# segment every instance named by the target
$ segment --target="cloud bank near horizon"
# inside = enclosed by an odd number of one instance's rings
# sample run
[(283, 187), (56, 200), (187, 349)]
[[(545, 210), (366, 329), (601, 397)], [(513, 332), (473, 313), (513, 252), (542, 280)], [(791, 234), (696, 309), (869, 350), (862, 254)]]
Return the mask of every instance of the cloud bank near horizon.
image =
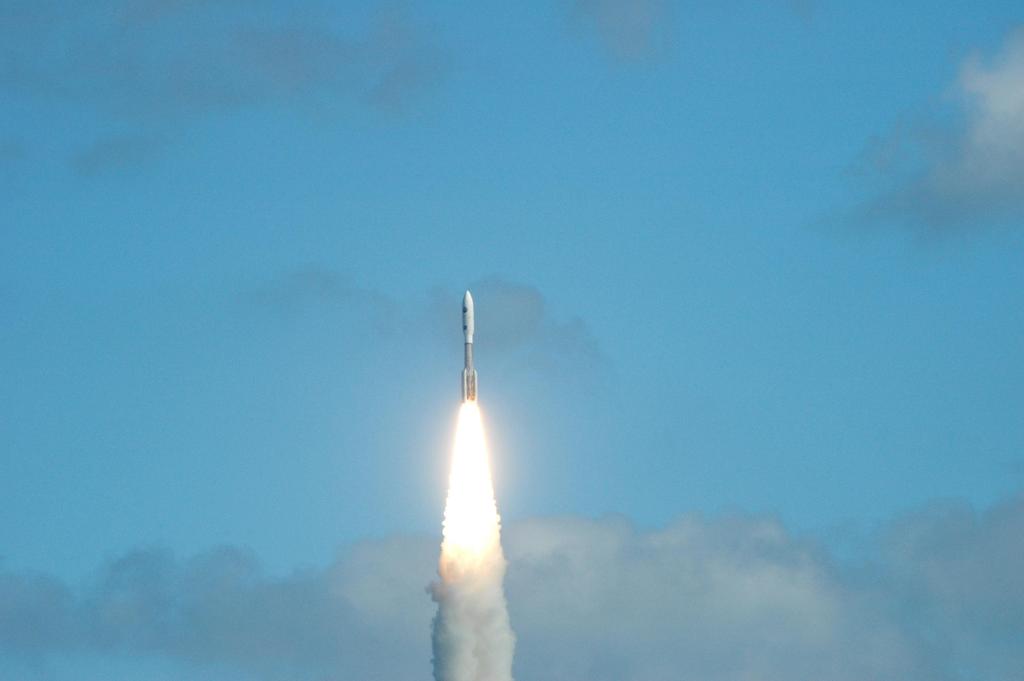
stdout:
[[(1024, 658), (1024, 496), (1018, 495), (984, 511), (952, 502), (923, 507), (883, 525), (866, 556), (841, 561), (816, 542), (795, 535), (771, 517), (685, 515), (665, 528), (642, 531), (624, 519), (546, 518), (511, 524), (506, 533), (509, 608), (520, 641), (515, 665), (517, 677), (565, 681), (615, 679), (786, 680), (796, 678), (924, 680), (1021, 679)], [(78, 585), (45, 575), (7, 570), (0, 573), (0, 669), (19, 678), (86, 681), (128, 669), (136, 679), (192, 678), (279, 679), (423, 678), (430, 672), (429, 627), (434, 608), (425, 590), (436, 566), (437, 542), (431, 538), (404, 537), (364, 543), (345, 549), (331, 565), (280, 576), (263, 573), (256, 557), (244, 549), (224, 547), (185, 559), (157, 550), (136, 551), (111, 562)]]

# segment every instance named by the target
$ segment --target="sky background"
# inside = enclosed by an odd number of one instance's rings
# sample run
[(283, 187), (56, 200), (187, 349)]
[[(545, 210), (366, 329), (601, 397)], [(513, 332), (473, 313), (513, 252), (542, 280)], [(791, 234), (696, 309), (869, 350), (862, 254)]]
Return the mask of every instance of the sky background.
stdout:
[(521, 679), (787, 678), (1018, 679), (1024, 666), (1024, 206), (1024, 17), (1018, 2), (907, 2), (591, 0), (512, 3), (312, 3), (162, 0), (0, 2), (0, 596), (0, 667), (23, 679), (424, 678), (428, 673), (430, 600), (422, 590), (435, 570), (448, 454), (459, 396), (461, 291), (472, 288), (477, 308), (476, 360), (510, 562), (509, 597)]

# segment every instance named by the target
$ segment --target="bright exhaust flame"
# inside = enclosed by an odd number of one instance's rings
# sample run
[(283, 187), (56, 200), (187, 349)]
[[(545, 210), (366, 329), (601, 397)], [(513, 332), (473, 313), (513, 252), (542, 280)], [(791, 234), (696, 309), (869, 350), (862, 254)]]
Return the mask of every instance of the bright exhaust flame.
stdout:
[(434, 676), (437, 681), (512, 681), (511, 666), (515, 639), (510, 626), (502, 584), (506, 564), (500, 543), (500, 521), (493, 492), (488, 453), (479, 408), (474, 400), (461, 404), (452, 457), (439, 568), (440, 581), (432, 586), (433, 599), (439, 604), (433, 630)]
[(444, 523), (441, 569), (441, 577), (457, 576), (453, 571), (476, 565), (499, 542), (499, 521), (494, 496), (486, 444), (479, 410), (475, 401), (464, 402), (460, 411), (454, 445)]

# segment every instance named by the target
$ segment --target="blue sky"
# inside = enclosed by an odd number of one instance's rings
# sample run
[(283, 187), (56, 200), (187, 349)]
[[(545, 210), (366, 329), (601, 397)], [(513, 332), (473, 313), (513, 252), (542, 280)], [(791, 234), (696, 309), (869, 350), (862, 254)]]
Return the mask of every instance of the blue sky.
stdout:
[[(1024, 32), (1018, 3), (740, 2), (702, 5), (664, 0), (422, 5), (113, 0), (81, 7), (76, 2), (0, 2), (0, 564), (15, 584), (25, 574), (75, 584), (137, 548), (191, 557), (221, 545), (244, 547), (273, 576), (399, 540), (432, 543), (438, 532), (460, 365), (459, 298), (470, 286), (477, 301), (480, 394), (494, 452), (500, 510), (523, 533), (554, 516), (615, 534), (620, 515), (641, 539), (699, 517), (707, 534), (739, 532), (722, 517), (766, 523), (839, 552), (893, 555), (878, 547), (907, 523), (893, 519), (951, 502), (958, 511), (936, 516), (940, 536), (961, 537), (940, 519), (971, 517), (983, 536), (1010, 514), (1024, 482)], [(922, 679), (967, 674), (962, 659)], [(85, 668), (60, 656), (51, 674)]]

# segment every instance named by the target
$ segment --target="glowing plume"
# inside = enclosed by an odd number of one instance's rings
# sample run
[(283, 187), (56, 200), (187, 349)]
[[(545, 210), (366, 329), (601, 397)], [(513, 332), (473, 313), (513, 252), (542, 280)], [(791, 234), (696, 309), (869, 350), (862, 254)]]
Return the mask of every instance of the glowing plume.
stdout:
[(439, 607), (433, 626), (434, 678), (438, 681), (512, 681), (511, 667), (515, 638), (510, 626), (502, 585), (506, 564), (500, 544), (500, 523), (493, 492), (488, 453), (479, 409), (475, 401), (466, 401), (460, 410), (452, 457), (439, 569), (440, 581), (432, 585), (432, 594)]

